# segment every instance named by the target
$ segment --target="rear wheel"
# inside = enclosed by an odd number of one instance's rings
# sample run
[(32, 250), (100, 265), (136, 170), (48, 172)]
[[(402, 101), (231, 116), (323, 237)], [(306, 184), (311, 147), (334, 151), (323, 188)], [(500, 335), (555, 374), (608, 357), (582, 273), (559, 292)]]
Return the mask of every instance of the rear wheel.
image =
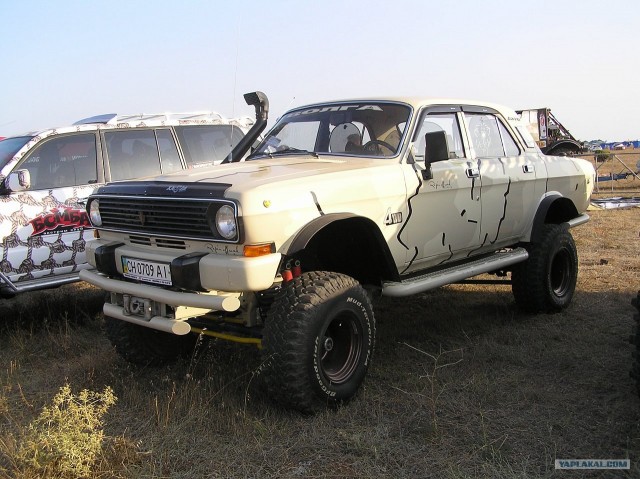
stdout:
[(307, 272), (285, 285), (270, 308), (263, 333), (263, 356), (264, 360), (263, 379), (270, 396), (279, 404), (306, 412), (312, 412), (328, 406), (334, 406), (351, 399), (357, 392), (365, 376), (373, 353), (375, 338), (375, 323), (371, 304), (365, 291), (356, 280), (343, 274), (328, 272)]
[(105, 316), (105, 328), (107, 336), (119, 355), (133, 364), (160, 366), (174, 361), (181, 357), (185, 357), (192, 353), (198, 338), (196, 334), (176, 335), (148, 328), (124, 321)]
[(525, 262), (517, 264), (512, 271), (512, 290), (517, 303), (523, 310), (534, 313), (541, 312), (554, 313), (566, 308), (571, 302), (577, 282), (578, 265), (577, 250), (572, 236), (566, 226), (551, 224), (544, 225), (540, 241), (527, 246), (529, 257)]

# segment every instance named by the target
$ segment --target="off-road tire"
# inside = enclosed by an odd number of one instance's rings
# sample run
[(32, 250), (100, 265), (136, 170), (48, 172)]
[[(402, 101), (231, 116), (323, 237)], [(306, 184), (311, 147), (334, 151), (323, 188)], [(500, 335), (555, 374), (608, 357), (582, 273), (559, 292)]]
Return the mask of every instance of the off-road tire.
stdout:
[(640, 395), (640, 290), (636, 297), (630, 302), (637, 310), (633, 317), (635, 322), (631, 336), (629, 338), (630, 343), (633, 345), (633, 349), (632, 353), (633, 357), (632, 368), (629, 375), (636, 381), (636, 386), (638, 394)]
[(196, 334), (176, 335), (141, 326), (121, 320), (105, 316), (105, 328), (107, 336), (119, 355), (129, 362), (139, 365), (148, 366), (161, 366), (175, 361), (180, 358), (192, 354), (198, 338)]
[(527, 312), (534, 313), (542, 312), (551, 313), (559, 312), (570, 304), (576, 287), (578, 271), (578, 263), (577, 250), (572, 236), (567, 226), (552, 224), (546, 224), (543, 228), (540, 241), (527, 246), (529, 257), (526, 261), (516, 265), (512, 272), (512, 289), (516, 302), (520, 308)]
[(375, 321), (372, 306), (367, 294), (360, 284), (349, 276), (332, 272), (307, 272), (289, 282), (281, 289), (269, 311), (263, 332), (262, 350), (263, 360), (261, 375), (269, 396), (280, 405), (307, 413), (311, 413), (349, 401), (357, 392), (365, 376), (374, 351), (375, 337)]

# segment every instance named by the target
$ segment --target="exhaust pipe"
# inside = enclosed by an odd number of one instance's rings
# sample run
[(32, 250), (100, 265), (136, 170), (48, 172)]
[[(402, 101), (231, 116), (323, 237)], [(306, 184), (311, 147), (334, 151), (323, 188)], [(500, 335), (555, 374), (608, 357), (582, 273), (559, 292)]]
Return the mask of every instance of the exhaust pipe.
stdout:
[(242, 158), (265, 128), (267, 124), (269, 104), (267, 96), (263, 92), (255, 91), (255, 92), (243, 94), (246, 104), (255, 106), (256, 122), (247, 133), (233, 149), (231, 152), (221, 163), (237, 162)]

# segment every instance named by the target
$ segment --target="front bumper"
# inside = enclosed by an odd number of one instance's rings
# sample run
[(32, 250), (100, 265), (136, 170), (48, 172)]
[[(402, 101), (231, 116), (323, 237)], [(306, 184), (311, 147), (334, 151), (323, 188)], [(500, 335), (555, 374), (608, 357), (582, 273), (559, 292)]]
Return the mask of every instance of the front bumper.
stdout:
[(122, 294), (126, 294), (155, 301), (175, 307), (184, 306), (230, 312), (238, 310), (240, 306), (239, 293), (230, 293), (204, 294), (172, 291), (160, 287), (109, 278), (92, 270), (82, 270), (80, 274), (80, 279), (107, 291)]
[[(159, 262), (171, 265), (171, 274), (174, 279), (173, 286), (186, 290), (195, 291), (255, 292), (270, 288), (277, 277), (282, 255), (277, 253), (256, 257), (207, 253), (189, 253), (143, 248), (116, 242), (94, 241), (87, 246), (87, 260), (100, 272), (112, 278), (123, 274), (122, 265), (122, 257)], [(110, 291), (117, 291), (115, 288), (128, 290), (137, 284), (113, 278), (107, 282), (101, 280), (105, 286), (96, 285)], [(190, 293), (179, 293), (155, 286), (146, 286), (165, 298), (173, 293), (182, 296)], [(86, 281), (93, 282), (88, 279), (82, 278)]]

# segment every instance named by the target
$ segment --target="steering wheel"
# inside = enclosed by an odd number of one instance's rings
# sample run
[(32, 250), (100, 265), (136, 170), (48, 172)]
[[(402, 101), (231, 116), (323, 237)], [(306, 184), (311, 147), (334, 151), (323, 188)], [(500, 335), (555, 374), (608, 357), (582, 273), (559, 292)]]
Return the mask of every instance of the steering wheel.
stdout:
[(381, 146), (389, 150), (391, 154), (395, 153), (396, 148), (389, 144), (381, 140), (370, 140), (363, 146), (363, 150), (370, 152), (375, 153), (379, 155), (382, 154), (380, 147)]

